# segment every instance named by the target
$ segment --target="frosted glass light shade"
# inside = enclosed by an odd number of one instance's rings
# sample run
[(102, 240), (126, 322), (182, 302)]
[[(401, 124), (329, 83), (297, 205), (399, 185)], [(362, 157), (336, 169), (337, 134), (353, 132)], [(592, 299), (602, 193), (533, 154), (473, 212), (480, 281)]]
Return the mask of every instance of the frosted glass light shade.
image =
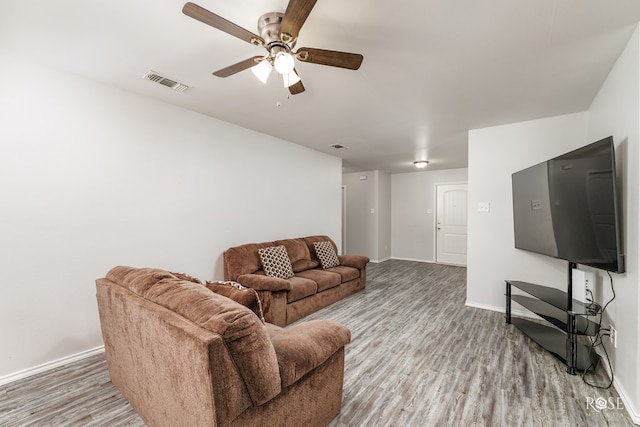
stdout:
[(427, 166), (429, 162), (425, 160), (420, 160), (422, 161), (414, 161), (413, 164), (414, 164), (416, 168), (422, 169), (426, 167)]
[(268, 60), (264, 59), (256, 65), (250, 68), (254, 74), (262, 83), (266, 84), (267, 81), (272, 69), (272, 67)]
[(287, 52), (283, 51), (277, 53), (274, 59), (274, 66), (276, 70), (279, 74), (286, 75), (292, 72), (294, 68), (295, 62), (293, 56)]
[(284, 87), (287, 88), (297, 83), (301, 80), (300, 78), (295, 71), (293, 71), (289, 73), (282, 76), (283, 78)]

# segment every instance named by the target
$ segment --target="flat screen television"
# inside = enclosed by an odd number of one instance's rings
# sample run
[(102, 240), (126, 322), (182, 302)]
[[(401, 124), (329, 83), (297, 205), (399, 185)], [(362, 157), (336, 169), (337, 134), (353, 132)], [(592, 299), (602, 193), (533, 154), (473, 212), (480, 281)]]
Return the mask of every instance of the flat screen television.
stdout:
[(512, 174), (513, 207), (515, 247), (580, 264), (618, 273), (625, 271), (617, 190), (614, 146), (612, 136)]

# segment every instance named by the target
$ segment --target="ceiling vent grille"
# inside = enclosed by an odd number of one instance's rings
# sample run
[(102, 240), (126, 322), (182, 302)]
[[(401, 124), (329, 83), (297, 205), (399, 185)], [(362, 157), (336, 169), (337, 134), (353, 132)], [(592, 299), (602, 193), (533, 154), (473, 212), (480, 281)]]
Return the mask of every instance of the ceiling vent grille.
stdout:
[(183, 93), (188, 91), (191, 87), (187, 85), (168, 78), (154, 71), (150, 71), (142, 77), (152, 82), (157, 83), (170, 88), (176, 91)]

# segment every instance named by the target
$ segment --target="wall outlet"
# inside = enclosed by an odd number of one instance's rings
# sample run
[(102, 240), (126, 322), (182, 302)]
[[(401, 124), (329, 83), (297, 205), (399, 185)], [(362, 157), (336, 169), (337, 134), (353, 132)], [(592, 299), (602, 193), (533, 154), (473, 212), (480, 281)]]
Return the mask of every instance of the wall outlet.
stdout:
[(610, 329), (609, 333), (609, 337), (611, 342), (612, 343), (614, 348), (617, 348), (617, 332), (613, 326), (611, 324), (609, 328)]
[(490, 212), (490, 203), (488, 202), (478, 202), (477, 209), (478, 212), (482, 212), (486, 213)]

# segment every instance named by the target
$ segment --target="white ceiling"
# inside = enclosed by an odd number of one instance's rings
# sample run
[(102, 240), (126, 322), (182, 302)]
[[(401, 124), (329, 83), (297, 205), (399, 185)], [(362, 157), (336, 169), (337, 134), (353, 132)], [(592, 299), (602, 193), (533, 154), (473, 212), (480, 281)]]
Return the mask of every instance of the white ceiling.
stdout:
[[(467, 167), (467, 130), (586, 110), (640, 19), (640, 0), (319, 0), (300, 33), (297, 45), (364, 54), (364, 62), (358, 71), (301, 63), (297, 67), (307, 91), (291, 97), (273, 75), (265, 86), (248, 70), (224, 79), (210, 73), (264, 51), (182, 14), (183, 0), (0, 0), (0, 46), (28, 59), (192, 110), (343, 158), (344, 172), (380, 169), (392, 173), (413, 171), (412, 161), (427, 157), (430, 169)], [(256, 21), (264, 12), (285, 11), (288, 0), (193, 0), (197, 4), (257, 34)], [(140, 78), (150, 70), (194, 87), (182, 94)], [(328, 146), (337, 143), (350, 148), (337, 151)]]

